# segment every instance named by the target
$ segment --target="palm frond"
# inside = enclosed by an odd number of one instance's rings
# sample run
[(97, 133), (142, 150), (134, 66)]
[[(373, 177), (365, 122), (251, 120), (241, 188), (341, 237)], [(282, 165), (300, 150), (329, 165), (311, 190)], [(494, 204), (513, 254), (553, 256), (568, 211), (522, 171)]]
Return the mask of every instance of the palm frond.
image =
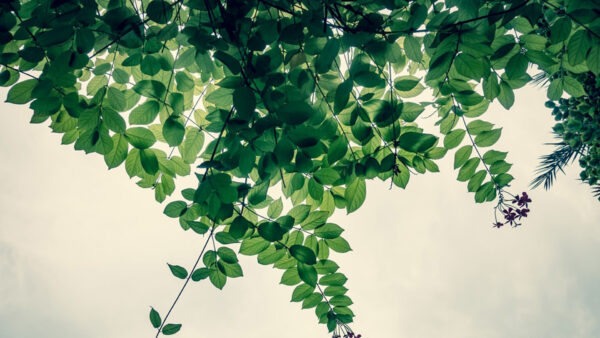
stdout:
[(541, 162), (536, 171), (537, 176), (530, 184), (533, 189), (539, 186), (543, 183), (544, 187), (546, 190), (550, 188), (556, 178), (557, 172), (559, 171), (564, 173), (563, 168), (574, 161), (582, 152), (583, 146), (576, 149), (562, 141), (555, 143), (549, 143), (547, 144), (557, 146), (552, 153), (540, 157)]
[(534, 75), (533, 74), (532, 81), (534, 84), (542, 87), (547, 85), (549, 82), (548, 74), (545, 72), (541, 72)]
[(600, 184), (598, 184), (592, 187), (592, 192), (595, 198), (596, 197), (600, 202)]

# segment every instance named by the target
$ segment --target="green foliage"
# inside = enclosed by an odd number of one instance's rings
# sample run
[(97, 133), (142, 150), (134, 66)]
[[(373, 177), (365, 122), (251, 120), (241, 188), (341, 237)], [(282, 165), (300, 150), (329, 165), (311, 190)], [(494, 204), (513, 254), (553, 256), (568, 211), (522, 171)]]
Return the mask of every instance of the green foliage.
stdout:
[[(348, 332), (354, 316), (343, 275), (331, 256), (352, 250), (341, 227), (328, 221), (337, 208), (355, 213), (366, 201), (367, 181), (376, 178), (405, 189), (411, 176), (440, 171), (435, 161), (453, 155), (458, 180), (464, 182), (477, 203), (503, 198), (504, 189), (513, 180), (505, 152), (481, 149), (493, 146), (501, 137), (501, 128), (479, 119), (495, 99), (508, 110), (514, 103), (516, 90), (531, 81), (531, 70), (543, 71), (549, 82), (548, 97), (566, 107), (554, 113), (561, 124), (554, 129), (572, 149), (585, 149), (583, 180), (596, 185), (598, 174), (598, 76), (600, 72), (600, 35), (596, 18), (600, 10), (597, 2), (568, 0), (472, 1), (289, 1), (285, 0), (217, 1), (55, 1), (23, 2), (12, 0), (0, 4), (0, 85), (10, 88), (5, 102), (30, 105), (33, 123), (48, 122), (53, 132), (64, 134), (62, 142), (84, 152), (102, 154), (109, 169), (122, 165), (140, 187), (153, 189), (156, 201), (163, 202), (176, 191), (176, 178), (194, 173), (198, 183), (181, 190), (184, 200), (168, 202), (163, 213), (178, 220), (182, 230), (204, 235), (213, 248), (203, 251), (192, 270), (169, 264), (172, 274), (186, 282), (208, 279), (218, 289), (244, 274), (231, 245), (240, 243), (239, 254), (257, 256), (257, 262), (283, 270), (282, 284), (296, 286), (291, 297), (304, 308), (314, 308), (319, 322), (327, 325), (329, 331)], [(153, 308), (149, 317), (158, 334), (175, 334), (182, 324), (165, 324)], [(439, 131), (420, 129), (417, 119), (424, 113), (437, 115)], [(432, 99), (419, 98), (426, 88)]]

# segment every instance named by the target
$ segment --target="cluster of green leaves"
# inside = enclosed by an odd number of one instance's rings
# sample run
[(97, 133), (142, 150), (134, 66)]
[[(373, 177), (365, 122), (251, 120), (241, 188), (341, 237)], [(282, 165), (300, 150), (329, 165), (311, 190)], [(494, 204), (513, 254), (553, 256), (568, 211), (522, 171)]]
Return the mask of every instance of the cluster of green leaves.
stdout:
[[(514, 91), (531, 81), (528, 71), (532, 64), (554, 77), (548, 91), (552, 97), (586, 95), (576, 73), (598, 71), (598, 3), (569, 0), (468, 1), (394, 0), (325, 1), (309, 0), (96, 0), (13, 0), (0, 3), (0, 85), (10, 87), (6, 102), (29, 105), (33, 112), (31, 123), (50, 121), (50, 128), (78, 150), (102, 154), (109, 169), (122, 165), (139, 186), (153, 189), (157, 201), (162, 202), (175, 192), (175, 177), (189, 175), (195, 165), (198, 185), (181, 190), (182, 199), (167, 203), (164, 214), (177, 219), (182, 228), (206, 236), (206, 244), (212, 241), (212, 250), (203, 251), (192, 271), (176, 265), (168, 265), (174, 276), (189, 281), (208, 280), (221, 289), (228, 279), (243, 276), (235, 252), (227, 246), (240, 243), (239, 254), (257, 256), (257, 262), (283, 270), (282, 284), (295, 286), (291, 300), (313, 309), (330, 331), (353, 320), (345, 277), (329, 253), (351, 251), (340, 226), (327, 221), (337, 208), (354, 213), (366, 200), (366, 180), (378, 178), (405, 189), (412, 175), (439, 171), (436, 161), (452, 151), (458, 176), (478, 202), (493, 201), (513, 179), (505, 152), (481, 149), (493, 146), (501, 135), (501, 129), (479, 118), (496, 99), (508, 110), (514, 103)], [(427, 108), (437, 113), (441, 138), (425, 131), (415, 122)], [(168, 323), (152, 308), (149, 319), (160, 335), (177, 333), (182, 325)], [(426, 88), (433, 94), (433, 101), (417, 99)], [(538, 34), (549, 26), (549, 36)], [(197, 268), (201, 257), (205, 267)]]

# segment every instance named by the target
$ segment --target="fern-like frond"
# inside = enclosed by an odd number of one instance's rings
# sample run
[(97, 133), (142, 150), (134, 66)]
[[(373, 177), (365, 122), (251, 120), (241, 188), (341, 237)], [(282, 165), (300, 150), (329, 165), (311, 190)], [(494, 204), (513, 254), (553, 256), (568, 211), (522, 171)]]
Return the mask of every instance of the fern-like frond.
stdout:
[(549, 80), (548, 75), (546, 72), (542, 72), (535, 74), (532, 78), (532, 82), (536, 85), (543, 87), (549, 84)]
[(533, 189), (539, 186), (543, 183), (544, 187), (546, 190), (550, 188), (556, 178), (557, 172), (559, 171), (564, 173), (563, 168), (574, 161), (583, 151), (582, 147), (575, 149), (563, 141), (555, 143), (549, 143), (547, 144), (557, 146), (552, 153), (541, 157), (540, 156), (541, 162), (536, 171), (537, 176), (534, 179), (530, 184)]
[(598, 184), (592, 187), (592, 192), (594, 196), (595, 197), (599, 199), (600, 202), (600, 184)]

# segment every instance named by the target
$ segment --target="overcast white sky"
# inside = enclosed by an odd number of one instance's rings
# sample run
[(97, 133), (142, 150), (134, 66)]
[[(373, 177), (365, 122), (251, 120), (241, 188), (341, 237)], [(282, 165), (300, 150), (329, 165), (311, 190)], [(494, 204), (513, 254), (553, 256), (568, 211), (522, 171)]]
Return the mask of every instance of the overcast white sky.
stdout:
[[(388, 190), (388, 183), (370, 183), (366, 202), (360, 210), (349, 216), (340, 210), (333, 219), (348, 230), (344, 233), (355, 251), (334, 257), (349, 278), (349, 294), (356, 304), (351, 307), (357, 316), (353, 329), (367, 338), (386, 337), (600, 337), (600, 292), (600, 203), (591, 196), (589, 188), (576, 181), (579, 170), (575, 166), (560, 178), (551, 191), (532, 190), (531, 216), (521, 228), (492, 229), (492, 204), (476, 205), (465, 184), (457, 181), (450, 156), (439, 163), (443, 173), (412, 177), (407, 190)], [(147, 316), (151, 304), (164, 315), (182, 283), (170, 275), (165, 262), (190, 267), (203, 244), (202, 237), (181, 230), (176, 222), (162, 214), (163, 207), (154, 201), (152, 191), (140, 189), (127, 176), (122, 167), (108, 172), (101, 157), (74, 151), (72, 146), (60, 146), (60, 135), (50, 133), (46, 125), (30, 125), (28, 107), (2, 104), (0, 146), (0, 277), (0, 337), (21, 338), (96, 338), (155, 337)], [(317, 323), (313, 310), (300, 310), (300, 303), (290, 303), (292, 288), (278, 284), (281, 271), (258, 265), (255, 259), (241, 256), (245, 277), (229, 281), (222, 292), (205, 282), (190, 285), (170, 319), (184, 325), (177, 337), (272, 337), (285, 338), (328, 337), (326, 329)], [(551, 117), (544, 105), (544, 91), (531, 88), (519, 91), (515, 108), (508, 112), (495, 105), (484, 118), (505, 127), (497, 149), (510, 151), (515, 192), (525, 191), (541, 154), (549, 152)], [(5, 101), (5, 89), (0, 94), (1, 101)]]

